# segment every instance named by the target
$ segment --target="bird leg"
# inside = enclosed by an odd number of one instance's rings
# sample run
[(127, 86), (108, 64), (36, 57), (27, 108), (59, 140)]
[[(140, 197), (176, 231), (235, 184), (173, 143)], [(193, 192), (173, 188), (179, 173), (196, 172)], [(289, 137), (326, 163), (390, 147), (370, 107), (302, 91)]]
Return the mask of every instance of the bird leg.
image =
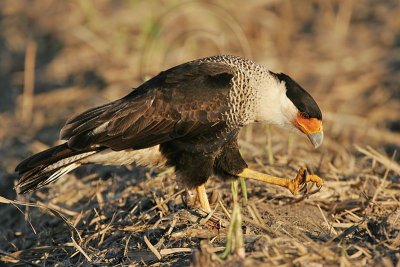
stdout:
[(206, 192), (204, 185), (204, 184), (201, 185), (196, 187), (196, 189), (200, 204), (202, 209), (207, 212), (211, 212), (211, 210), (210, 206)]
[(309, 182), (315, 183), (319, 188), (325, 183), (320, 177), (316, 175), (312, 175), (308, 174), (306, 168), (301, 167), (298, 172), (295, 179), (281, 178), (272, 176), (259, 172), (246, 168), (240, 173), (235, 175), (237, 176), (256, 180), (276, 185), (284, 187), (290, 190), (293, 195), (297, 195), (306, 185)]

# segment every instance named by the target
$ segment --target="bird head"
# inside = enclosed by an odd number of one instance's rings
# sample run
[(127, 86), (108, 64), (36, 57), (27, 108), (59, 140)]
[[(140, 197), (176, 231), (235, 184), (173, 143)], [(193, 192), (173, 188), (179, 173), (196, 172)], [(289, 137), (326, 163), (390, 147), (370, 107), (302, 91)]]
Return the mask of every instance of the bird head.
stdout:
[(323, 135), (322, 114), (316, 102), (308, 92), (286, 74), (269, 72), (273, 75), (272, 84), (269, 80), (268, 88), (263, 88), (262, 101), (260, 113), (263, 121), (280, 126), (281, 128), (285, 128), (301, 134), (305, 134), (314, 146), (316, 148), (322, 144), (323, 140)]

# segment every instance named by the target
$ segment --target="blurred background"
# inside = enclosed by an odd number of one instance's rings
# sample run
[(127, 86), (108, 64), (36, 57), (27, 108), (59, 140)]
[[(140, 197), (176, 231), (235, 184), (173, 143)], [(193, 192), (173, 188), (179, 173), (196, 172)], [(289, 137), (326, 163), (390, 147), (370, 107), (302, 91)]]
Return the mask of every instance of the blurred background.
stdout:
[[(67, 119), (72, 115), (123, 96), (149, 78), (168, 68), (187, 61), (216, 54), (234, 54), (251, 59), (275, 72), (283, 72), (291, 76), (312, 94), (323, 111), (326, 142), (319, 150), (313, 152), (306, 139), (271, 128), (272, 135), (260, 125), (244, 129), (241, 137), (244, 157), (253, 162), (273, 163), (280, 167), (293, 161), (309, 165), (329, 179), (337, 182), (356, 177), (368, 166), (381, 161), (357, 149), (356, 145), (372, 153), (368, 146), (385, 159), (394, 158), (393, 166), (398, 167), (400, 140), (400, 4), (398, 0), (373, 1), (305, 0), (193, 1), (138, 1), (84, 0), (62, 1), (51, 0), (31, 1), (4, 0), (0, 4), (0, 195), (9, 198), (16, 198), (12, 188), (17, 177), (13, 172), (17, 163), (25, 157), (59, 143), (58, 134)], [(397, 172), (392, 172), (387, 179), (394, 183), (395, 188), (391, 195), (399, 193)], [(367, 194), (364, 187), (354, 192), (352, 197)], [(97, 169), (90, 169), (79, 176), (84, 177)], [(371, 167), (369, 174), (383, 173)], [(269, 151), (265, 151), (270, 136), (272, 140)], [(341, 197), (332, 191), (330, 196)]]

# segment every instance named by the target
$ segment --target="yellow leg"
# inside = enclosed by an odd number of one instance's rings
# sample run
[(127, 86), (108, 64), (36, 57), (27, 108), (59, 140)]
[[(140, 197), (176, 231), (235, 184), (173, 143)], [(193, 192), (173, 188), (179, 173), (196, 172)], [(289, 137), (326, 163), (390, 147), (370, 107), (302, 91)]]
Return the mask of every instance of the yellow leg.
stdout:
[(197, 194), (200, 202), (200, 204), (202, 209), (207, 212), (211, 212), (211, 210), (208, 199), (204, 185), (205, 184), (196, 187)]
[(322, 179), (316, 175), (308, 175), (305, 168), (301, 167), (299, 170), (295, 179), (291, 179), (275, 177), (246, 168), (241, 173), (237, 174), (237, 176), (256, 180), (272, 184), (281, 186), (289, 189), (293, 195), (297, 195), (302, 188), (309, 182), (315, 183), (319, 188), (325, 183)]

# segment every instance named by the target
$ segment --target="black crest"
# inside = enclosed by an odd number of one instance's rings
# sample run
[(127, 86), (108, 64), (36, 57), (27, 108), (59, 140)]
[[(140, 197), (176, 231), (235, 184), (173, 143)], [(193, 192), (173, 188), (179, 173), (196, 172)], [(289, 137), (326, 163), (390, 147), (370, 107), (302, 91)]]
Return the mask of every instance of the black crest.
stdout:
[(291, 78), (287, 75), (283, 73), (272, 73), (275, 77), (281, 81), (285, 82), (285, 84), (287, 89), (286, 94), (288, 98), (292, 101), (299, 111), (310, 118), (315, 118), (320, 120), (322, 119), (322, 115), (321, 111), (316, 102), (309, 93), (296, 82)]

